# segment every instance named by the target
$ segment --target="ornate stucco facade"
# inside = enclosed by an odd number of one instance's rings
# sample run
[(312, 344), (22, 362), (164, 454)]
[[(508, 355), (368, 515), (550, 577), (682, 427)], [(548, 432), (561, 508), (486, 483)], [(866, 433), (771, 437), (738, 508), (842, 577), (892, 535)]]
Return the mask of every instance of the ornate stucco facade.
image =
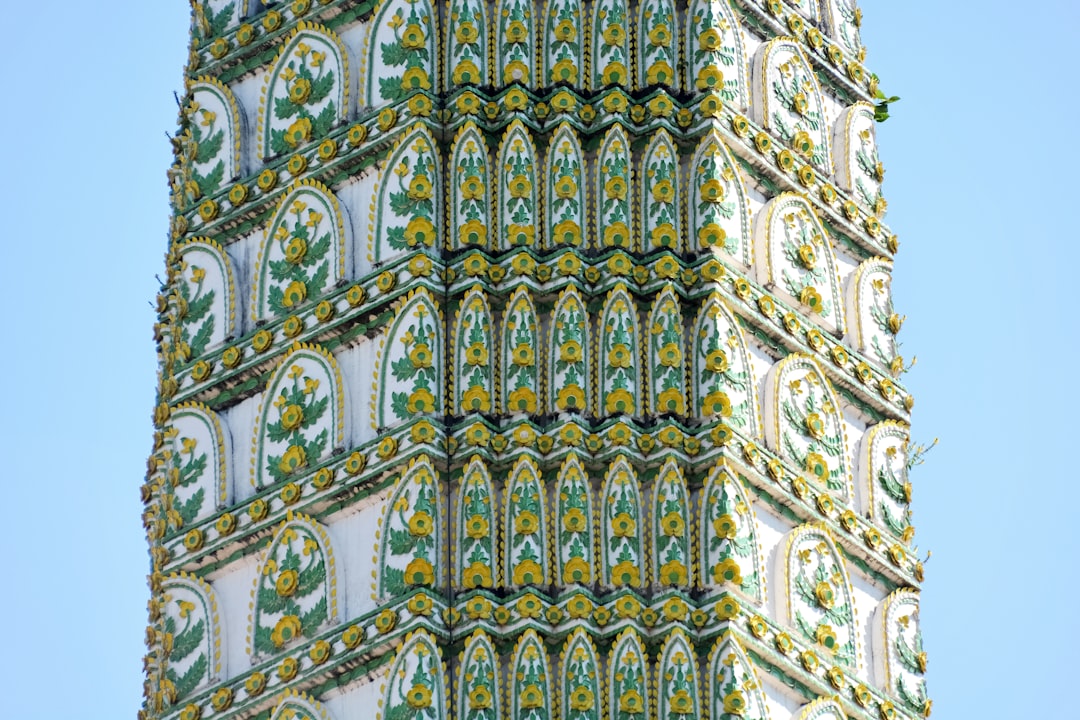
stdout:
[(910, 396), (902, 384), (889, 282), (897, 241), (885, 223), (875, 136), (876, 79), (864, 66), (860, 11), (848, 0), (448, 0), (207, 1), (193, 3), (192, 45), (170, 179), (174, 212), (156, 330), (162, 372), (153, 449), (143, 490), (151, 563), (145, 718), (307, 720), (600, 720), (909, 718), (928, 714), (918, 610), (922, 566), (913, 553), (908, 474)]

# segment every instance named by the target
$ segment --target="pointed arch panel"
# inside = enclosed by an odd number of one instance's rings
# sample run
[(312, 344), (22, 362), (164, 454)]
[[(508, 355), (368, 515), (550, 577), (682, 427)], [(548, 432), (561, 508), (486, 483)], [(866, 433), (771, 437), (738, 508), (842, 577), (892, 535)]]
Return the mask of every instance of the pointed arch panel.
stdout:
[(720, 295), (714, 291), (699, 311), (692, 336), (691, 386), (695, 412), (702, 417), (715, 417), (750, 437), (756, 437), (760, 435), (755, 384), (746, 341), (741, 326)]
[(375, 12), (367, 35), (364, 68), (361, 76), (365, 85), (364, 94), (367, 107), (372, 108), (397, 102), (415, 91), (438, 92), (440, 88), (438, 68), (438, 18), (429, 0), (382, 0)]
[(454, 86), (471, 85), (487, 85), (490, 80), (488, 60), (489, 54), (489, 41), (486, 2), (479, 0), (451, 0), (445, 41), (446, 57), (446, 75)]
[(648, 657), (642, 640), (634, 629), (628, 628), (618, 635), (608, 654), (607, 693), (607, 704), (610, 718), (646, 718), (653, 717), (650, 713), (650, 704)]
[(519, 287), (508, 300), (504, 311), (501, 348), (501, 392), (502, 406), (507, 413), (542, 413), (541, 378), (540, 372), (543, 365), (542, 347), (540, 342), (538, 315), (530, 293), (523, 287)]
[(463, 470), (457, 502), (457, 534), (454, 544), (456, 557), (454, 574), (456, 586), (467, 589), (480, 588), (490, 589), (501, 584), (498, 576), (499, 514), (497, 498), (489, 471), (480, 455), (474, 455)]
[(408, 635), (404, 643), (398, 650), (388, 675), (381, 705), (380, 720), (395, 720), (399, 718), (409, 718), (413, 720), (445, 720), (447, 716), (447, 689), (441, 653), (436, 638), (422, 629)]
[(554, 720), (555, 712), (553, 703), (552, 684), (548, 674), (549, 665), (544, 642), (534, 630), (529, 629), (521, 637), (515, 646), (507, 690), (508, 694), (507, 702), (510, 720)]
[(844, 562), (829, 532), (823, 524), (807, 524), (794, 529), (790, 534), (785, 555), (786, 601), (787, 618), (803, 640), (831, 659), (833, 663), (857, 669), (857, 632), (852, 588)]
[(754, 94), (752, 106), (756, 120), (765, 128), (774, 132), (784, 142), (826, 174), (831, 174), (830, 130), (822, 93), (814, 73), (803, 51), (793, 39), (778, 38), (764, 44), (758, 49), (754, 64)]
[(543, 80), (539, 84), (544, 86), (562, 82), (579, 87), (584, 85), (584, 48), (585, 38), (583, 22), (583, 3), (579, 0), (548, 0), (545, 4), (545, 14), (542, 55), (543, 63)]
[(913, 535), (911, 504), (911, 485), (908, 479), (908, 451), (910, 438), (907, 425), (893, 421), (884, 421), (872, 426), (864, 436), (862, 442), (862, 451), (859, 464), (860, 487), (865, 489), (868, 516), (878, 520), (896, 536), (909, 541)]
[(585, 466), (576, 454), (570, 453), (563, 462), (559, 470), (555, 504), (554, 532), (557, 538), (555, 545), (556, 573), (557, 582), (564, 586), (576, 584), (588, 585), (593, 582), (595, 563), (595, 533), (593, 492)]
[(442, 544), (443, 528), (443, 516), (438, 473), (427, 454), (411, 460), (384, 507), (378, 537), (377, 577), (374, 590), (376, 602), (402, 596), (415, 587), (432, 587), (444, 581)]
[(561, 654), (560, 663), (562, 669), (561, 686), (561, 710), (559, 717), (563, 720), (601, 720), (602, 712), (602, 681), (603, 677), (595, 646), (590, 637), (582, 628), (578, 628), (567, 639)]
[(495, 73), (502, 73), (496, 80), (501, 79), (502, 84), (508, 85), (515, 82), (526, 86), (537, 83), (536, 21), (534, 3), (530, 0), (498, 0), (495, 22)]
[(564, 121), (557, 129), (548, 145), (545, 176), (547, 184), (545, 208), (546, 212), (545, 223), (549, 237), (549, 242), (554, 246), (564, 245), (574, 247), (582, 246), (587, 217), (585, 164), (584, 155), (577, 133), (569, 123)]
[(909, 710), (921, 714), (927, 713), (930, 706), (926, 688), (925, 675), (927, 664), (927, 656), (923, 648), (919, 616), (919, 593), (908, 589), (899, 589), (886, 598), (881, 615), (882, 623), (880, 639), (884, 645), (884, 659), (886, 682), (886, 689)]
[(740, 23), (734, 13), (729, 0), (691, 0), (687, 16), (685, 40), (686, 55), (685, 61), (686, 75), (684, 81), (686, 88), (718, 92), (724, 102), (745, 110), (749, 105), (749, 65)]
[(691, 498), (682, 470), (674, 457), (669, 456), (660, 469), (652, 489), (652, 566), (655, 570), (657, 583), (666, 587), (690, 588), (693, 584)]
[(683, 250), (679, 172), (679, 157), (671, 137), (666, 130), (661, 128), (654, 135), (643, 155), (639, 177), (641, 181), (640, 206), (642, 248), (644, 252), (661, 249), (668, 249), (678, 253)]
[(503, 580), (505, 584), (514, 587), (545, 584), (551, 576), (547, 536), (547, 505), (546, 492), (539, 467), (531, 458), (523, 456), (518, 459), (511, 472), (505, 491), (504, 556)]
[(862, 19), (862, 12), (858, 5), (857, 0), (820, 0), (824, 14), (831, 36), (838, 41), (845, 52), (853, 56), (861, 58), (864, 51), (860, 30)]
[(449, 199), (450, 227), (457, 230), (450, 233), (448, 241), (452, 250), (469, 247), (488, 248), (493, 237), (490, 231), (491, 183), (487, 145), (483, 135), (470, 119), (458, 132), (455, 138), (450, 163), (450, 184)]
[(637, 308), (633, 298), (623, 283), (619, 283), (609, 292), (600, 318), (597, 356), (598, 376), (597, 381), (599, 397), (598, 412), (608, 415), (626, 414), (639, 415), (643, 409), (640, 387), (641, 383), (640, 337)]
[(601, 583), (610, 587), (644, 588), (647, 583), (647, 574), (641, 499), (638, 481), (634, 468), (625, 456), (620, 455), (609, 464), (603, 487), (599, 511), (600, 515), (601, 557)]
[(190, 159), (191, 180), (195, 183), (201, 196), (211, 196), (240, 174), (242, 125), (239, 106), (232, 92), (216, 78), (201, 76), (188, 88), (191, 101), (185, 110), (188, 121), (188, 132), (195, 145), (194, 155)]
[(850, 279), (847, 295), (847, 311), (852, 323), (850, 327), (854, 348), (887, 369), (892, 369), (897, 356), (896, 336), (903, 323), (903, 318), (896, 313), (893, 305), (891, 288), (892, 278), (892, 263), (884, 258), (873, 258), (862, 263)]
[(728, 632), (716, 640), (709, 657), (709, 695), (710, 717), (720, 720), (769, 720), (765, 696), (755, 668), (736, 636)]
[(591, 63), (591, 87), (596, 90), (609, 85), (619, 85), (630, 87), (630, 74), (632, 65), (630, 28), (631, 22), (627, 0), (597, 0), (592, 7), (591, 22), (589, 28), (591, 35), (591, 51), (589, 55)]
[(666, 86), (677, 90), (679, 86), (677, 71), (680, 62), (678, 36), (678, 24), (676, 8), (674, 0), (643, 0), (638, 6), (637, 40), (636, 44), (637, 56), (637, 87), (642, 88), (658, 85)]
[(614, 125), (605, 135), (596, 160), (595, 186), (596, 242), (599, 248), (623, 248), (629, 250), (635, 250), (632, 193), (632, 158), (630, 145), (625, 130), (619, 125)]
[(757, 520), (750, 497), (743, 482), (725, 465), (718, 465), (711, 470), (701, 495), (699, 519), (700, 559), (699, 575), (701, 587), (711, 591), (718, 591), (725, 588), (737, 589), (759, 604), (764, 600), (764, 563), (758, 539)]
[(497, 232), (496, 249), (507, 250), (517, 246), (538, 247), (542, 245), (541, 240), (537, 233), (539, 226), (539, 192), (536, 173), (538, 169), (536, 151), (531, 135), (520, 120), (515, 120), (507, 129), (500, 144), (496, 166), (499, 170), (498, 201), (496, 214)]
[(648, 335), (646, 342), (646, 367), (648, 374), (648, 401), (652, 413), (686, 415), (686, 380), (683, 324), (680, 299), (671, 283), (667, 283), (653, 302), (647, 325)]
[(753, 260), (753, 242), (750, 222), (751, 218), (746, 189), (734, 158), (718, 132), (712, 129), (699, 143), (692, 160), (689, 205), (690, 232), (697, 234), (688, 241), (693, 248), (717, 252), (745, 268), (749, 268)]
[(209, 585), (201, 579), (185, 573), (170, 575), (162, 584), (163, 604), (162, 611), (164, 631), (173, 639), (167, 656), (166, 677), (175, 698), (179, 700), (212, 683), (221, 677), (222, 633), (215, 594)]
[(570, 286), (561, 292), (551, 315), (551, 330), (549, 367), (548, 371), (549, 405), (554, 411), (588, 412), (591, 396), (590, 363), (592, 348), (590, 342), (589, 316), (583, 299), (577, 288)]
[(374, 264), (382, 263), (416, 249), (439, 247), (439, 228), (443, 225), (442, 194), (433, 189), (441, 185), (441, 176), (439, 153), (427, 127), (419, 122), (414, 124), (398, 142), (387, 163), (380, 172), (380, 178), (372, 198), (369, 244), (369, 258)]
[(876, 122), (874, 116), (874, 106), (866, 102), (858, 102), (844, 110), (835, 124), (834, 145), (837, 149), (836, 166), (837, 183), (872, 213), (883, 214), (886, 206), (881, 189), (885, 173), (884, 166), (879, 159), (876, 137)]
[(376, 428), (385, 428), (423, 416), (441, 413), (443, 409), (444, 363), (443, 359), (444, 349), (441, 335), (442, 315), (438, 305), (426, 288), (419, 288), (410, 293), (398, 306), (380, 349), (376, 374), (377, 382), (373, 396), (373, 421)]
[(226, 506), (231, 500), (231, 487), (226, 473), (231, 451), (231, 440), (227, 430), (213, 410), (203, 403), (189, 402), (177, 407), (170, 415), (170, 427), (166, 434), (171, 438), (171, 469), (170, 476), (173, 495), (173, 509), (179, 515), (180, 527), (187, 526), (212, 514), (216, 509)]
[(179, 334), (177, 352), (186, 359), (197, 358), (237, 334), (236, 293), (232, 262), (219, 244), (210, 238), (195, 238), (180, 245), (179, 250), (184, 269), (176, 286), (182, 310), (180, 320), (174, 326)]
[(456, 326), (454, 348), (454, 383), (456, 412), (462, 414), (473, 412), (490, 414), (497, 405), (495, 390), (495, 347), (494, 325), (487, 295), (478, 285), (467, 292), (460, 302), (455, 321)]
[(467, 640), (459, 661), (459, 668), (457, 684), (457, 717), (473, 720), (502, 720), (502, 698), (500, 677), (502, 673), (500, 659), (489, 636), (481, 630), (477, 630)]
[(668, 636), (663, 646), (658, 663), (657, 678), (657, 694), (658, 718), (668, 718), (674, 716), (702, 717), (702, 710), (695, 650), (691, 641), (681, 628), (676, 628)]

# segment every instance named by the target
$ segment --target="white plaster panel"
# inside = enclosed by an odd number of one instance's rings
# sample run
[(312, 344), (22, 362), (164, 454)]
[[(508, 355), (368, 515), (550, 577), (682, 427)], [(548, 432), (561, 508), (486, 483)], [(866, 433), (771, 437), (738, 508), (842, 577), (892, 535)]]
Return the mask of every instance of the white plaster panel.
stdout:
[(230, 87), (235, 96), (240, 108), (242, 120), (241, 163), (241, 176), (251, 175), (260, 165), (257, 159), (255, 150), (258, 130), (258, 113), (260, 96), (268, 69), (264, 67), (258, 69), (242, 78)]
[(751, 369), (758, 405), (757, 411), (760, 419), (762, 415), (762, 403), (765, 402), (764, 390), (765, 378), (775, 362), (771, 356), (755, 342), (753, 336), (747, 334), (747, 341)]
[(784, 553), (786, 545), (786, 536), (794, 527), (790, 521), (779, 516), (767, 505), (761, 502), (755, 502), (754, 507), (758, 522), (758, 537), (765, 569), (767, 606), (771, 609), (768, 615), (773, 618), (786, 617), (786, 585), (784, 581)]
[(232, 437), (234, 451), (231, 455), (227, 475), (232, 486), (234, 502), (242, 502), (255, 495), (255, 489), (251, 481), (252, 457), (251, 451), (256, 418), (262, 394), (245, 399), (221, 413), (222, 422), (228, 427)]
[(795, 716), (800, 707), (807, 702), (805, 698), (798, 694), (792, 689), (784, 685), (773, 676), (759, 667), (757, 673), (765, 695), (768, 717), (772, 720), (784, 720)]
[[(836, 269), (839, 276), (839, 280), (841, 287), (846, 288), (848, 280), (851, 276), (858, 266), (858, 261), (851, 257), (841, 245), (833, 240), (830, 235), (829, 242), (833, 249), (836, 262)], [(855, 319), (848, 317), (848, 325), (854, 324)]]
[(875, 613), (886, 594), (883, 588), (868, 578), (854, 564), (848, 563), (847, 567), (853, 588), (853, 597), (856, 613), (857, 635), (857, 650), (860, 660), (857, 676), (869, 683), (882, 686), (886, 679), (875, 671), (877, 660), (874, 654), (877, 649), (873, 636), (875, 628), (880, 626), (874, 623)]
[(858, 472), (859, 450), (867, 428), (867, 423), (853, 407), (845, 403), (841, 403), (842, 419), (846, 440), (846, 463), (853, 478), (855, 498), (854, 509), (861, 514), (869, 507), (870, 500), (867, 496), (867, 490), (864, 483), (860, 481)]
[(233, 263), (235, 270), (237, 325), (237, 336), (243, 336), (253, 330), (253, 322), (251, 318), (251, 301), (260, 245), (263, 239), (264, 230), (261, 226), (247, 234), (239, 236), (225, 247), (225, 252)]
[(371, 262), (368, 256), (368, 239), (371, 232), (371, 204), (378, 173), (370, 169), (359, 176), (351, 178), (349, 182), (334, 189), (341, 207), (345, 210), (346, 222), (350, 225), (351, 233), (353, 267), (347, 269), (349, 277), (359, 279), (371, 272)]
[(339, 620), (347, 623), (375, 607), (372, 597), (373, 573), (375, 569), (374, 550), (376, 546), (375, 536), (385, 500), (389, 493), (389, 489), (382, 494), (367, 498), (327, 518), (327, 528), (334, 550), (339, 573), (338, 598)]
[(320, 699), (327, 711), (329, 720), (375, 720), (381, 709), (379, 703), (382, 698), (383, 686), (390, 668), (388, 664), (373, 673), (332, 691)]
[(208, 579), (217, 597), (220, 618), (222, 622), (223, 652), (223, 663), (222, 674), (226, 680), (248, 671), (251, 666), (250, 658), (247, 654), (248, 619), (251, 613), (252, 591), (258, 571), (257, 563), (259, 555), (253, 554), (229, 565), (211, 575)]
[(355, 344), (340, 352), (335, 356), (342, 374), (343, 382), (348, 398), (346, 405), (346, 429), (345, 442), (346, 448), (354, 447), (374, 438), (376, 434), (371, 425), (371, 397), (375, 374), (375, 367), (378, 344), (378, 338), (374, 339), (363, 337)]
[(363, 22), (356, 22), (345, 28), (338, 28), (337, 32), (339, 37), (346, 49), (349, 72), (349, 85), (348, 90), (349, 106), (346, 110), (346, 118), (356, 117), (358, 106), (362, 104), (360, 93), (362, 85), (359, 81), (363, 54), (370, 21), (370, 17)]

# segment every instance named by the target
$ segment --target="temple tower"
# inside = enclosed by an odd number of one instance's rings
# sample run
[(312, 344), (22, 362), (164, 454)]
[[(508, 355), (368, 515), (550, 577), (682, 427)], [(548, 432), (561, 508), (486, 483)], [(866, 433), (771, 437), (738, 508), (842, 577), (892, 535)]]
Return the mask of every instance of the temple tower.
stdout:
[(886, 225), (875, 134), (876, 78), (866, 67), (853, 0), (332, 0), (193, 2), (191, 50), (170, 178), (174, 211), (156, 334), (161, 372), (153, 448), (143, 493), (151, 559), (144, 718), (307, 720), (592, 720), (913, 718), (928, 713), (918, 610), (922, 565), (914, 555), (908, 474), (910, 396), (901, 384), (890, 282), (897, 239)]

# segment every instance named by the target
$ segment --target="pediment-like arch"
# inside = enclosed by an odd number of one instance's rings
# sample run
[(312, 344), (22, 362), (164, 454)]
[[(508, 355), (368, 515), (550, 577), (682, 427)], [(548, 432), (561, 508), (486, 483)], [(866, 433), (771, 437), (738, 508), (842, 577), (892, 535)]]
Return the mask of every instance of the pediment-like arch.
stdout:
[(382, 699), (380, 713), (376, 716), (381, 720), (396, 720), (400, 718), (410, 718), (414, 720), (445, 720), (447, 716), (447, 698), (448, 694), (442, 657), (437, 639), (423, 629), (409, 634), (397, 652), (387, 677)]
[(613, 248), (635, 249), (632, 192), (632, 169), (633, 161), (630, 144), (626, 132), (621, 125), (615, 124), (606, 132), (597, 156), (595, 174), (595, 196), (596, 246), (602, 249)]
[(883, 645), (882, 650), (886, 689), (910, 711), (921, 714), (928, 712), (930, 702), (927, 695), (925, 676), (927, 664), (927, 655), (923, 648), (919, 616), (919, 594), (915, 590), (901, 589), (894, 592), (886, 598), (881, 611), (881, 625), (878, 639)]
[(456, 412), (461, 414), (470, 413), (490, 413), (497, 405), (495, 387), (495, 363), (496, 351), (493, 320), (487, 295), (479, 285), (469, 290), (461, 300), (455, 316), (454, 366), (454, 388)]
[(845, 327), (844, 304), (834, 252), (828, 234), (809, 201), (799, 194), (785, 192), (769, 201), (755, 219), (755, 242), (758, 260), (757, 269), (758, 281), (789, 303), (800, 305), (826, 329), (842, 336)]
[(498, 555), (500, 515), (498, 507), (498, 498), (486, 465), (480, 455), (473, 455), (464, 469), (458, 492), (456, 520), (457, 530), (454, 545), (455, 558), (454, 579), (457, 586), (467, 589), (480, 588), (492, 589), (500, 584)]
[(844, 712), (842, 707), (836, 699), (830, 698), (818, 698), (809, 704), (803, 707), (799, 712), (796, 720), (847, 720), (847, 716)]
[(394, 318), (381, 342), (376, 373), (377, 381), (373, 401), (373, 423), (376, 428), (386, 428), (424, 416), (442, 413), (444, 406), (443, 393), (445, 368), (442, 335), (442, 314), (436, 301), (426, 288), (420, 287), (410, 293), (397, 304)]
[(504, 562), (503, 577), (505, 585), (512, 587), (546, 584), (551, 576), (547, 529), (547, 496), (539, 466), (529, 457), (521, 456), (511, 470), (505, 492), (505, 519), (503, 531)]
[(602, 672), (595, 645), (585, 630), (579, 627), (567, 639), (560, 655), (561, 675), (560, 712), (559, 717), (563, 720), (600, 720), (602, 711)]
[(750, 268), (754, 258), (750, 211), (746, 189), (736, 161), (717, 130), (710, 130), (700, 141), (691, 161), (691, 175), (689, 205), (689, 228), (696, 236), (689, 238), (690, 247), (718, 253), (745, 268)]
[(162, 584), (162, 611), (164, 631), (173, 639), (167, 658), (165, 680), (170, 683), (173, 696), (179, 700), (212, 683), (221, 677), (221, 647), (222, 629), (215, 595), (211, 587), (203, 580), (187, 573), (171, 574)]
[(507, 301), (503, 315), (501, 350), (501, 406), (508, 414), (527, 413), (534, 414), (543, 412), (544, 403), (541, 394), (541, 370), (544, 366), (543, 351), (540, 340), (540, 324), (535, 305), (529, 291), (522, 286), (516, 289)]
[(264, 158), (291, 153), (310, 143), (326, 136), (334, 126), (346, 119), (348, 112), (350, 83), (347, 52), (339, 37), (326, 27), (302, 21), (280, 48), (277, 58), (267, 76), (260, 100), (257, 157)]
[(498, 0), (494, 19), (495, 29), (495, 45), (494, 49), (495, 61), (496, 82), (507, 85), (517, 82), (523, 85), (543, 84), (537, 82), (536, 20), (534, 3), (530, 0)]
[(209, 350), (220, 345), (237, 333), (236, 288), (232, 263), (222, 247), (215, 240), (199, 237), (178, 245), (183, 267), (176, 289), (181, 310), (179, 320), (174, 326), (178, 332), (178, 354), (187, 359), (199, 357)]
[(861, 58), (864, 50), (861, 40), (860, 28), (862, 20), (862, 12), (858, 5), (857, 0), (820, 0), (823, 7), (824, 16), (831, 35), (847, 53), (854, 57)]
[(451, 0), (445, 38), (446, 60), (445, 75), (454, 86), (473, 85), (487, 85), (490, 80), (488, 57), (489, 47), (489, 36), (486, 3), (482, 0)]
[(641, 244), (643, 252), (665, 249), (680, 253), (683, 249), (681, 211), (681, 183), (679, 177), (680, 159), (671, 137), (665, 129), (661, 128), (655, 134), (643, 154), (639, 176), (641, 184), (640, 200)]
[(265, 232), (259, 254), (252, 311), (252, 319), (259, 320), (289, 315), (328, 292), (346, 273), (350, 243), (347, 238), (343, 210), (331, 189), (314, 180), (305, 180), (293, 185), (280, 199), (272, 219)]
[(668, 635), (660, 653), (656, 678), (658, 717), (667, 718), (674, 716), (684, 716), (698, 718), (703, 716), (695, 648), (685, 632), (680, 628), (676, 628)]
[(797, 41), (792, 38), (778, 38), (761, 45), (755, 56), (753, 78), (754, 95), (752, 105), (756, 121), (780, 137), (781, 141), (806, 158), (825, 174), (831, 174), (830, 127), (821, 90), (812, 68)]
[(718, 719), (740, 718), (744, 720), (765, 720), (769, 718), (765, 695), (754, 665), (735, 635), (728, 631), (716, 641), (709, 655), (709, 716)]
[(414, 91), (438, 92), (440, 88), (438, 65), (438, 16), (429, 0), (382, 0), (374, 13), (366, 41), (364, 66), (361, 75), (365, 84), (364, 98), (369, 109), (395, 103)]
[(704, 302), (695, 323), (692, 338), (691, 377), (690, 381), (695, 413), (704, 418), (717, 418), (751, 438), (760, 434), (755, 383), (747, 345), (741, 326), (719, 293), (715, 292)]
[(857, 645), (858, 639), (853, 591), (843, 558), (827, 528), (822, 524), (814, 523), (800, 526), (791, 531), (787, 543), (784, 561), (786, 592), (785, 612), (787, 620), (798, 632), (801, 639), (829, 658), (828, 664), (838, 664), (855, 670), (858, 665)]
[(590, 84), (593, 89), (599, 89), (609, 85), (631, 86), (631, 21), (627, 0), (597, 0), (593, 4), (589, 31), (591, 35), (591, 51), (589, 55), (591, 66)]
[(461, 127), (455, 137), (450, 161), (449, 196), (450, 232), (447, 240), (452, 250), (474, 247), (482, 249), (489, 248), (494, 238), (490, 228), (491, 206), (491, 178), (487, 145), (483, 135), (471, 120)]
[(642, 639), (633, 628), (628, 628), (617, 636), (608, 654), (607, 695), (607, 706), (612, 717), (647, 718), (653, 717), (650, 713), (650, 680), (648, 666), (648, 656)]
[(623, 283), (619, 283), (609, 292), (600, 316), (597, 365), (599, 370), (597, 379), (599, 399), (597, 414), (612, 415), (622, 414), (633, 415), (640, 414), (643, 408), (640, 389), (641, 383), (640, 337), (637, 309), (633, 298)]
[(699, 522), (699, 582), (701, 587), (713, 592), (733, 587), (747, 596), (755, 603), (760, 604), (765, 599), (764, 576), (764, 563), (758, 539), (757, 520), (751, 497), (742, 481), (725, 464), (719, 464), (710, 471), (700, 497)]
[(584, 50), (586, 39), (584, 32), (584, 3), (579, 0), (546, 0), (545, 9), (542, 55), (543, 78), (539, 85), (547, 86), (561, 82), (580, 87), (585, 86), (584, 67)]
[(553, 530), (555, 537), (556, 582), (564, 586), (576, 584), (587, 585), (593, 583), (595, 563), (595, 522), (593, 492), (587, 471), (581, 459), (574, 453), (569, 453), (559, 469), (554, 507), (555, 511)]
[(693, 585), (694, 575), (692, 552), (691, 498), (682, 469), (674, 457), (669, 457), (660, 468), (653, 485), (652, 494), (652, 563), (657, 584), (666, 587), (676, 587), (689, 588)]
[(232, 490), (226, 471), (231, 453), (231, 439), (227, 429), (214, 411), (203, 403), (187, 402), (174, 409), (170, 415), (170, 424), (166, 433), (171, 445), (171, 482), (173, 497), (173, 509), (179, 516), (180, 528), (209, 516), (217, 509), (231, 502)]
[(685, 341), (680, 299), (671, 283), (667, 283), (653, 302), (646, 326), (647, 334), (645, 341), (646, 349), (647, 393), (650, 409), (655, 414), (686, 415), (686, 403)]
[(421, 122), (415, 122), (399, 140), (385, 165), (381, 167), (370, 210), (369, 261), (377, 265), (417, 249), (440, 248), (439, 234), (444, 222), (442, 207), (442, 193), (435, 190), (443, 185), (439, 152), (428, 128)]
[(658, 85), (679, 89), (679, 80), (677, 70), (680, 65), (678, 34), (678, 17), (674, 0), (645, 0), (639, 2), (636, 45), (637, 87), (642, 88)]
[(873, 105), (866, 102), (858, 102), (844, 110), (834, 125), (834, 146), (836, 150), (836, 172), (837, 184), (849, 193), (872, 214), (883, 215), (886, 205), (881, 190), (885, 172), (879, 157), (876, 136), (876, 124)]
[(515, 247), (538, 247), (542, 245), (541, 239), (536, 233), (539, 226), (539, 191), (537, 173), (539, 169), (535, 146), (528, 130), (520, 120), (514, 120), (505, 132), (499, 147), (496, 166), (499, 173), (497, 207), (495, 217), (497, 236), (495, 246), (497, 250), (508, 250)]
[(557, 128), (548, 145), (545, 176), (547, 184), (545, 200), (545, 216), (548, 240), (552, 246), (566, 246), (577, 247), (582, 245), (588, 216), (587, 209), (585, 160), (580, 141), (573, 127), (565, 120)]
[(554, 720), (555, 714), (552, 683), (548, 673), (549, 667), (548, 658), (544, 642), (534, 629), (528, 629), (519, 639), (514, 649), (508, 691), (509, 720)]
[(307, 694), (291, 689), (284, 692), (270, 715), (270, 720), (331, 720), (329, 713), (322, 704)]
[(374, 590), (374, 598), (378, 602), (400, 597), (417, 587), (433, 587), (444, 582), (443, 557), (443, 513), (438, 473), (428, 455), (422, 455), (410, 461), (389, 498), (383, 506), (383, 514), (380, 520), (377, 575)]
[(467, 639), (458, 663), (457, 700), (457, 717), (475, 720), (501, 720), (503, 716), (501, 712), (503, 695), (501, 679), (502, 671), (500, 660), (490, 637), (481, 630), (477, 630)]
[(908, 426), (895, 421), (884, 421), (870, 427), (864, 436), (858, 464), (860, 480), (859, 486), (865, 494), (866, 512), (870, 518), (876, 519), (898, 537), (908, 541), (912, 536), (911, 485), (908, 479), (908, 450), (910, 440)]
[(548, 347), (550, 352), (548, 373), (549, 383), (549, 407), (556, 412), (574, 411), (580, 413), (589, 412), (592, 386), (590, 374), (591, 356), (593, 349), (590, 336), (589, 316), (584, 300), (576, 287), (570, 286), (561, 292), (551, 315), (551, 333)]
[(647, 575), (641, 495), (636, 472), (628, 459), (621, 455), (610, 463), (605, 478), (599, 506), (600, 517), (601, 559), (601, 583), (609, 587), (645, 588), (647, 584)]
[(718, 92), (725, 103), (729, 103), (740, 109), (748, 108), (750, 95), (748, 61), (740, 23), (733, 10), (729, 0), (691, 0), (687, 15), (685, 41), (685, 88)]
[(297, 343), (282, 359), (268, 385), (261, 403), (255, 430), (253, 450), (252, 485), (259, 488), (297, 476), (327, 458), (335, 448), (344, 446), (345, 396), (341, 373), (333, 354), (317, 346)]
[(303, 638), (311, 639), (337, 619), (337, 591), (338, 581), (330, 539), (323, 526), (307, 515), (291, 515), (281, 524), (260, 561), (253, 591), (253, 603), (248, 640), (249, 655), (263, 657), (273, 654)]
[(904, 320), (895, 311), (892, 299), (892, 264), (887, 258), (870, 258), (860, 264), (849, 281), (846, 296), (850, 338), (855, 349), (884, 368), (891, 370), (897, 357), (897, 345), (896, 336)]
[(188, 93), (191, 99), (185, 110), (188, 125), (186, 131), (195, 145), (193, 154), (189, 159), (190, 180), (198, 189), (200, 196), (211, 196), (241, 174), (241, 145), (242, 129), (240, 109), (235, 97), (229, 88), (215, 78), (202, 76), (189, 85)]

